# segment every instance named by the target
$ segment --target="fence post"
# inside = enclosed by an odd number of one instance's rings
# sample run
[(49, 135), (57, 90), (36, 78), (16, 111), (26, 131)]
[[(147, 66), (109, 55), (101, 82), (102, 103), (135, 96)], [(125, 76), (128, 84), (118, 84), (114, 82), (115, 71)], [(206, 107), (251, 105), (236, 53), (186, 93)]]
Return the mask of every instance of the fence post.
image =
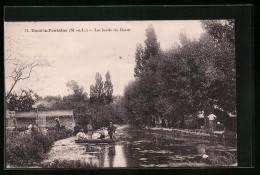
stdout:
[(44, 113), (40, 114), (39, 115), (38, 110), (36, 110), (37, 114), (36, 115), (36, 123), (39, 127), (43, 135), (46, 135), (46, 115)]

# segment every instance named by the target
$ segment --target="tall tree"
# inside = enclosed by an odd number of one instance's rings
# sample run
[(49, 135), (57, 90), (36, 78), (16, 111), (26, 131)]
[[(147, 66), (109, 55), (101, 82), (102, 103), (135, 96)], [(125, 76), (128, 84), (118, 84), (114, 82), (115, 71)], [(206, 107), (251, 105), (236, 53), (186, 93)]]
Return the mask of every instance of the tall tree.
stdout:
[(229, 113), (236, 113), (236, 86), (235, 53), (235, 20), (209, 20), (211, 21), (205, 20), (207, 21), (202, 21), (202, 25), (212, 38), (214, 38), (215, 44), (215, 48), (218, 52), (214, 65), (217, 69), (218, 72), (222, 73), (222, 78), (218, 79), (213, 82), (208, 95), (213, 99), (215, 104), (224, 110)]
[(146, 47), (142, 48), (141, 44), (138, 44), (136, 48), (136, 58), (135, 56), (136, 61), (135, 72), (135, 77), (140, 77), (145, 70), (145, 67), (148, 60), (152, 57), (158, 54), (160, 47), (160, 46), (157, 40), (157, 36), (154, 29), (152, 25), (149, 25), (146, 30), (146, 35), (145, 46)]
[(159, 47), (160, 49), (159, 43), (157, 41), (157, 36), (154, 29), (152, 25), (149, 25), (147, 29), (146, 30), (146, 35), (147, 39), (145, 41), (144, 55), (144, 59), (147, 60), (152, 56), (155, 56), (159, 51)]
[(95, 85), (90, 87), (90, 92), (91, 94), (90, 99), (91, 97), (91, 102), (97, 102), (104, 103), (104, 97), (105, 99), (104, 92), (104, 85), (101, 74), (97, 72), (95, 76)]
[(90, 102), (92, 103), (96, 101), (97, 101), (97, 92), (94, 85), (91, 85), (90, 88)]
[(105, 101), (106, 104), (110, 104), (113, 100), (113, 86), (110, 75), (109, 70), (106, 74), (106, 80), (104, 84)]
[(135, 74), (133, 75), (136, 77), (140, 77), (140, 76), (143, 71), (145, 63), (143, 59), (144, 53), (144, 52), (143, 48), (141, 44), (137, 44), (136, 46), (135, 59), (136, 65), (134, 69)]

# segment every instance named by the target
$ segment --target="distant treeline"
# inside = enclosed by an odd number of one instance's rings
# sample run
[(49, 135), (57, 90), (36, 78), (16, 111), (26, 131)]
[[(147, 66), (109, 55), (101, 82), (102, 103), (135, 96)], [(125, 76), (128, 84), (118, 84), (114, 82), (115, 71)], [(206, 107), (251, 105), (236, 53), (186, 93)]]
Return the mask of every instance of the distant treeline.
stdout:
[(102, 76), (97, 72), (95, 77), (96, 83), (90, 87), (90, 96), (88, 99), (88, 93), (84, 92), (84, 88), (77, 83), (77, 82), (73, 80), (66, 83), (66, 86), (73, 92), (69, 95), (62, 98), (61, 96), (47, 96), (43, 98), (38, 95), (31, 90), (23, 90), (19, 93), (13, 92), (7, 102), (7, 109), (13, 111), (26, 112), (38, 110), (38, 111), (59, 110), (74, 110), (74, 114), (78, 115), (79, 110), (81, 113), (81, 117), (77, 118), (77, 123), (83, 126), (87, 125), (90, 119), (95, 125), (95, 127), (107, 126), (110, 120), (117, 123), (123, 123), (123, 111), (119, 105), (120, 100), (120, 96), (113, 96), (113, 85), (111, 81), (110, 74), (111, 73), (107, 72), (105, 82), (102, 81)]
[(72, 93), (68, 95), (63, 97), (59, 96), (47, 96), (43, 98), (37, 94), (32, 90), (25, 90), (21, 89), (20, 92), (15, 92), (11, 93), (10, 97), (7, 101), (7, 109), (12, 111), (27, 112), (34, 110), (36, 107), (39, 111), (52, 110), (71, 110), (81, 106), (83, 106), (89, 103), (109, 104), (114, 101), (112, 100), (118, 98), (113, 96), (113, 83), (112, 85), (109, 70), (106, 75), (106, 80), (103, 84), (102, 77), (99, 73), (96, 73), (95, 80), (96, 78), (96, 83), (90, 87), (90, 98), (88, 98), (88, 94), (84, 91), (84, 87), (79, 85), (74, 79), (66, 83), (66, 86), (70, 89)]

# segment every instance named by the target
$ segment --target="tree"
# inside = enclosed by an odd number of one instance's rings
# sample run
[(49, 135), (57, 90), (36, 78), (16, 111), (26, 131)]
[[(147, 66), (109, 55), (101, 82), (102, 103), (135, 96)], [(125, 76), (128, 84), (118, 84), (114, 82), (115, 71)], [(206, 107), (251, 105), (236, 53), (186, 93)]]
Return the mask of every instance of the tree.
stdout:
[[(184, 33), (179, 34), (181, 44), (169, 50), (163, 52), (159, 52), (159, 44), (156, 46), (157, 41), (156, 37), (147, 37), (144, 50), (141, 45), (137, 45), (136, 54), (136, 64), (135, 71), (136, 81), (132, 82), (126, 87), (123, 101), (126, 113), (129, 119), (133, 120), (135, 124), (148, 123), (151, 116), (156, 116), (165, 118), (173, 123), (175, 127), (196, 127), (197, 114), (201, 111), (205, 111), (206, 116), (208, 109), (213, 109), (217, 106), (228, 113), (235, 111), (235, 59), (233, 37), (232, 21), (228, 22), (218, 21), (209, 21), (206, 25), (209, 32), (201, 35), (199, 39), (191, 41)], [(154, 32), (147, 30), (147, 36), (156, 36)]]
[(143, 48), (141, 44), (137, 44), (136, 48), (135, 59), (136, 65), (134, 69), (135, 75), (133, 76), (137, 77), (141, 77), (140, 76), (143, 71), (145, 63), (143, 59), (144, 53), (144, 52)]
[(64, 105), (66, 109), (73, 109), (79, 106), (83, 106), (87, 101), (87, 94), (88, 93), (84, 92), (84, 87), (79, 85), (75, 80), (72, 80), (68, 82), (67, 81), (66, 85), (69, 89), (73, 91), (73, 94), (71, 94), (67, 96), (63, 97), (63, 105)]
[(9, 98), (7, 102), (7, 109), (11, 111), (13, 111), (17, 110), (19, 103), (19, 95), (18, 97), (17, 93), (13, 92), (15, 93), (11, 93), (9, 96)]
[(7, 102), (7, 109), (12, 111), (17, 110), (23, 112), (28, 112), (34, 109), (33, 108), (33, 107), (39, 96), (36, 94), (31, 90), (26, 91), (26, 90), (21, 89), (21, 91), (19, 95), (16, 93), (12, 93), (11, 92), (10, 97)]
[(95, 102), (104, 103), (105, 100), (104, 99), (105, 97), (104, 90), (103, 86), (105, 85), (103, 83), (101, 74), (97, 72), (95, 76), (95, 81), (96, 79), (95, 85), (92, 85), (90, 88), (90, 95), (91, 93), (90, 100), (91, 102)]
[(30, 78), (33, 72), (37, 69), (41, 67), (46, 67), (50, 66), (49, 62), (47, 60), (41, 59), (36, 59), (34, 58), (32, 62), (28, 62), (24, 61), (29, 59), (28, 58), (24, 58), (21, 54), (16, 52), (13, 48), (13, 44), (14, 42), (18, 43), (22, 42), (18, 39), (16, 38), (14, 39), (10, 34), (5, 37), (5, 46), (4, 50), (5, 56), (4, 60), (5, 62), (5, 79), (6, 83), (10, 78), (12, 82), (11, 89), (7, 90), (5, 98), (6, 102), (9, 99), (12, 92), (15, 87), (19, 82)]
[(111, 104), (109, 103), (113, 102), (113, 86), (110, 75), (109, 70), (106, 74), (106, 80), (104, 84), (105, 101), (106, 104)]
[(103, 83), (101, 74), (97, 73), (96, 74), (95, 78), (96, 82), (95, 87), (97, 93), (97, 97), (100, 102), (104, 101), (103, 100)]
[(94, 85), (91, 85), (90, 88), (90, 103), (95, 103), (93, 102), (97, 101), (97, 92)]
[(221, 79), (218, 79), (213, 82), (208, 95), (214, 100), (214, 104), (221, 108), (228, 113), (236, 113), (236, 81), (235, 58), (235, 20), (209, 20), (211, 21), (205, 20), (207, 21), (202, 21), (202, 25), (204, 28), (214, 40), (215, 44), (215, 48), (218, 52), (214, 65), (217, 69), (217, 71), (222, 73)]
[(77, 82), (74, 80), (72, 80), (68, 82), (67, 81), (66, 85), (68, 88), (74, 92), (74, 94), (83, 94), (84, 88), (83, 86), (79, 86)]
[(144, 123), (147, 123), (147, 117), (149, 113), (149, 108), (147, 104), (146, 96), (143, 95), (141, 91), (140, 84), (140, 80), (136, 80), (128, 84), (129, 85), (125, 88), (124, 95), (123, 104), (125, 109), (126, 115), (129, 121), (135, 126), (140, 126)]
[(10, 56), (6, 58), (5, 61), (6, 64), (11, 63), (12, 65), (13, 66), (8, 66), (8, 68), (13, 69), (5, 72), (11, 72), (10, 74), (5, 77), (7, 78), (11, 78), (13, 82), (11, 87), (9, 91), (7, 93), (6, 98), (7, 100), (10, 96), (12, 91), (19, 81), (25, 80), (30, 78), (33, 71), (37, 68), (41, 67), (45, 67), (50, 66), (48, 62), (45, 60), (35, 60), (30, 63), (26, 63), (22, 62), (18, 59), (17, 58), (13, 58), (13, 60)]
[(191, 113), (192, 109), (192, 104), (193, 100), (191, 94), (190, 76), (189, 71), (189, 67), (187, 63), (187, 60), (182, 50), (177, 49), (171, 52), (167, 53), (161, 58), (157, 73), (157, 90), (159, 94), (155, 101), (155, 107), (159, 114), (164, 117), (173, 124), (178, 123), (178, 127), (184, 127), (184, 121), (185, 117)]
[(136, 65), (134, 70), (135, 72), (135, 77), (140, 77), (145, 70), (145, 67), (148, 60), (152, 57), (158, 54), (160, 47), (159, 43), (157, 41), (157, 36), (154, 29), (152, 25), (149, 25), (147, 29), (146, 30), (146, 36), (145, 45), (144, 49), (143, 49), (141, 44), (137, 44), (136, 49), (136, 57), (135, 55)]
[(126, 98), (125, 99), (125, 104), (126, 110), (129, 115), (133, 117), (134, 122), (139, 125), (143, 123), (147, 123), (154, 115), (158, 116), (158, 112), (155, 109), (155, 100), (158, 96), (158, 92), (156, 88), (156, 75), (158, 64), (160, 57), (159, 50), (160, 48), (155, 31), (152, 25), (149, 25), (146, 30), (146, 37), (144, 49), (141, 44), (137, 44), (136, 49), (135, 57), (136, 65), (134, 69), (136, 80), (136, 82), (133, 82), (126, 88), (125, 93)]
[(234, 46), (235, 44), (235, 20), (231, 19), (227, 20), (205, 20), (201, 21), (202, 25), (203, 28), (214, 38), (216, 43), (220, 44), (223, 40), (225, 40), (231, 45), (229, 46)]
[(152, 25), (149, 25), (147, 29), (146, 30), (146, 35), (147, 39), (145, 41), (144, 56), (144, 60), (148, 61), (147, 60), (152, 56), (154, 56), (159, 52), (159, 48), (160, 48), (158, 41), (157, 43), (157, 36), (154, 29)]

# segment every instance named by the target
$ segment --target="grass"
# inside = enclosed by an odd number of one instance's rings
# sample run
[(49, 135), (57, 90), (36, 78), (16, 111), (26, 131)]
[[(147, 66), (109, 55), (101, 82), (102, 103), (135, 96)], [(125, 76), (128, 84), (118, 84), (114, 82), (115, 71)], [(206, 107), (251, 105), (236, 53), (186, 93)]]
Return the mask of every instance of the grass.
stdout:
[(92, 163), (86, 163), (85, 161), (77, 160), (56, 160), (58, 159), (54, 160), (53, 162), (44, 164), (44, 165), (41, 166), (44, 168), (97, 168), (97, 165)]
[(222, 151), (222, 154), (214, 157), (210, 159), (210, 164), (213, 166), (227, 166), (232, 164), (237, 163), (237, 156), (234, 154), (226, 151)]

